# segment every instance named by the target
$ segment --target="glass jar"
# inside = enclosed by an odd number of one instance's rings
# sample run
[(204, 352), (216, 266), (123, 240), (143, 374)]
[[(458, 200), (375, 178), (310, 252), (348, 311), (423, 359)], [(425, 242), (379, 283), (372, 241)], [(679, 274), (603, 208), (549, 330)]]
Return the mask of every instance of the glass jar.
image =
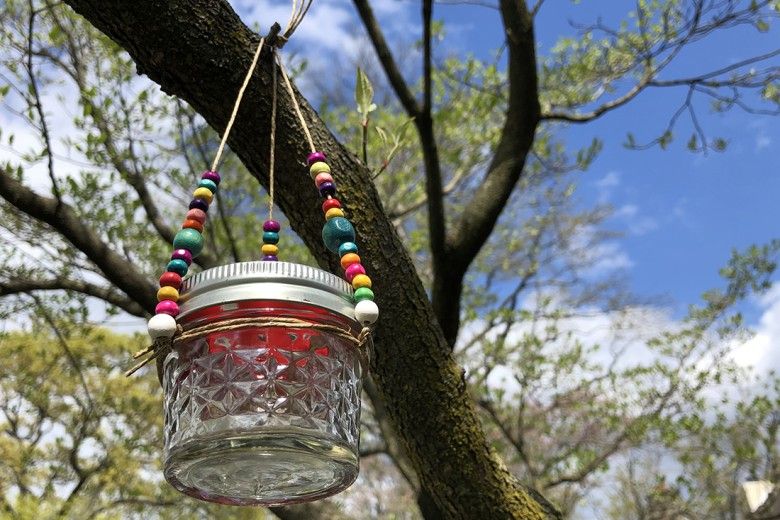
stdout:
[[(227, 324), (229, 330), (214, 331), (176, 345), (163, 362), (163, 384), (165, 395), (165, 477), (176, 489), (195, 497), (224, 504), (247, 505), (282, 505), (325, 497), (347, 488), (357, 477), (361, 383), (360, 357), (355, 343), (320, 326), (335, 326), (355, 336), (359, 330), (348, 282), (317, 268), (283, 262), (246, 262), (208, 269), (183, 282), (178, 321), (184, 330), (242, 318), (261, 318), (260, 323)], [(293, 323), (267, 323), (267, 319), (294, 318)]]

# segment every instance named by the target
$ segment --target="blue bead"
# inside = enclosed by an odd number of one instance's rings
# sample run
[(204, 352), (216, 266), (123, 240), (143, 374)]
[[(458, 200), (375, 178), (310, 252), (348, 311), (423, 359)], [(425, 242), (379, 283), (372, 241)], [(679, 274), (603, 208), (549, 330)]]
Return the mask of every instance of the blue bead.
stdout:
[(215, 194), (217, 191), (217, 184), (210, 180), (206, 179), (203, 179), (198, 182), (198, 187), (201, 187), (206, 188)]
[(270, 244), (277, 244), (279, 241), (279, 234), (276, 232), (271, 231), (267, 231), (263, 233), (263, 243)]
[(351, 223), (345, 217), (335, 217), (328, 220), (324, 226), (322, 232), (323, 242), (330, 251), (334, 253), (338, 253), (340, 245), (347, 242), (355, 242), (355, 232)]
[(353, 242), (345, 242), (340, 245), (338, 249), (338, 253), (339, 257), (343, 257), (344, 255), (349, 253), (353, 253), (358, 254), (358, 249), (357, 245)]
[(187, 264), (184, 260), (178, 259), (172, 259), (167, 265), (166, 271), (174, 272), (178, 274), (182, 277), (187, 274), (188, 270)]

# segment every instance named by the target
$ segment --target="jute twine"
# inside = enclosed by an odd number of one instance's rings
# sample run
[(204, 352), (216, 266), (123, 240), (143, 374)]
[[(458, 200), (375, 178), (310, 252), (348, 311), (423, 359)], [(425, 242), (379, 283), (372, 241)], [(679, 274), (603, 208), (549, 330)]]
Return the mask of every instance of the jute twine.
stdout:
[(179, 325), (176, 332), (172, 338), (158, 338), (150, 345), (134, 354), (133, 359), (145, 358), (124, 373), (129, 377), (153, 360), (158, 359), (162, 360), (173, 348), (187, 342), (202, 338), (213, 333), (230, 331), (250, 327), (266, 328), (275, 327), (290, 327), (310, 329), (335, 336), (347, 342), (356, 348), (364, 371), (368, 371), (370, 360), (370, 351), (372, 347), (370, 327), (364, 327), (356, 337), (349, 329), (333, 325), (314, 323), (294, 318), (268, 317), (251, 317), (225, 320), (215, 322), (185, 330)]

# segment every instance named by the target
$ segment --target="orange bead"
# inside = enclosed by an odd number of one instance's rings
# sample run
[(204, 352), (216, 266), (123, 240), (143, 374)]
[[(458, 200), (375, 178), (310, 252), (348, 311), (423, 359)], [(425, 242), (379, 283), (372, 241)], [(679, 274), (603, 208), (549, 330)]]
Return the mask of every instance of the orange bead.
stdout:
[(197, 231), (202, 233), (202, 232), (204, 228), (203, 223), (199, 222), (199, 221), (191, 219), (186, 219), (182, 225), (182, 228), (189, 228), (197, 230)]
[(346, 269), (350, 264), (360, 263), (361, 260), (358, 254), (352, 253), (348, 253), (341, 257), (341, 264), (342, 268)]

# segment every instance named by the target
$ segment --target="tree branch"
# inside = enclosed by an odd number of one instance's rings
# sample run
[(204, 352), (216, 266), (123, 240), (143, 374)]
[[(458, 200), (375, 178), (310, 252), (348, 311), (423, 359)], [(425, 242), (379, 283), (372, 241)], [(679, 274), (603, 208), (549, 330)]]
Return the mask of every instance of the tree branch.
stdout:
[(0, 281), (0, 297), (16, 294), (43, 291), (54, 291), (61, 290), (77, 292), (82, 294), (100, 299), (123, 310), (132, 315), (142, 317), (148, 314), (144, 308), (133, 300), (117, 292), (110, 287), (93, 284), (85, 281), (59, 277), (50, 279), (38, 279), (20, 278)]
[(454, 346), (460, 322), (460, 304), (463, 279), (470, 264), (486, 242), (522, 173), (527, 156), (531, 149), (539, 116), (534, 32), (532, 19), (523, 0), (501, 0), (500, 6), (506, 35), (508, 59), (509, 96), (505, 123), (495, 152), (482, 183), (468, 203), (448, 239), (448, 275), (444, 285), (444, 293), (440, 300), (442, 307), (437, 314), (448, 342)]
[(112, 250), (110, 246), (101, 240), (99, 236), (80, 219), (70, 206), (55, 199), (41, 196), (14, 179), (6, 171), (0, 171), (0, 196), (21, 211), (39, 221), (49, 225), (88, 257), (101, 271), (104, 277), (150, 313), (156, 304), (156, 290), (148, 279), (128, 264), (127, 260)]

